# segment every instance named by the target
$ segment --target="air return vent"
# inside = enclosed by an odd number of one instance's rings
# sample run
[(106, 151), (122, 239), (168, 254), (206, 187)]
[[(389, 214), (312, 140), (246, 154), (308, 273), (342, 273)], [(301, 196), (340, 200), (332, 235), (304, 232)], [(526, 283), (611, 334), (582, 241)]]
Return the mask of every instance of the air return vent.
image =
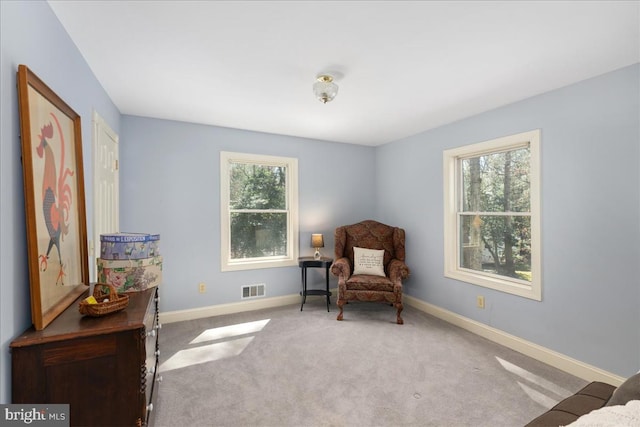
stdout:
[(252, 298), (265, 297), (265, 289), (266, 285), (264, 283), (260, 284), (247, 285), (242, 286), (242, 299)]

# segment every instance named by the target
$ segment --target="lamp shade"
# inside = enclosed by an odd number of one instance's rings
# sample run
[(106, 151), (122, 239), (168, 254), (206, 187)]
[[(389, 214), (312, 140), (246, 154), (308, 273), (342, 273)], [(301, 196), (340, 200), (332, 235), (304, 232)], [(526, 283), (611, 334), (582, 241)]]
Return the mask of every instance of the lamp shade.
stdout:
[(324, 247), (323, 235), (321, 234), (312, 234), (311, 237), (311, 247), (315, 248), (319, 248)]

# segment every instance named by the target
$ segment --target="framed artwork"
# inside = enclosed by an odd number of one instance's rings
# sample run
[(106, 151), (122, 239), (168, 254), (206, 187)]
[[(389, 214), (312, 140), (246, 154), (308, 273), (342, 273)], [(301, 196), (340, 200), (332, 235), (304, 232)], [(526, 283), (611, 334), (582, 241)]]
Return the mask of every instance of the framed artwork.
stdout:
[(84, 183), (80, 116), (76, 113), (25, 65), (19, 65), (17, 74), (24, 186), (28, 262), (30, 285), (32, 320), (36, 330), (42, 330), (82, 294), (89, 284)]

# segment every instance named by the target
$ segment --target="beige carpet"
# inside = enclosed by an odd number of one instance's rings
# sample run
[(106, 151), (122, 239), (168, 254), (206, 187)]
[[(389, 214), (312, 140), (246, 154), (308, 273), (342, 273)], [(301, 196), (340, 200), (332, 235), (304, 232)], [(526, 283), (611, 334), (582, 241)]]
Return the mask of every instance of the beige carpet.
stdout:
[(160, 331), (162, 381), (153, 418), (154, 425), (162, 427), (189, 426), (515, 426), (522, 426), (560, 400), (581, 388), (586, 382), (409, 307), (403, 313), (405, 325), (395, 325), (395, 311), (389, 306), (371, 303), (348, 304), (345, 308), (345, 321), (337, 322), (335, 304), (328, 314), (323, 298), (311, 297), (302, 312), (297, 305), (168, 324)]

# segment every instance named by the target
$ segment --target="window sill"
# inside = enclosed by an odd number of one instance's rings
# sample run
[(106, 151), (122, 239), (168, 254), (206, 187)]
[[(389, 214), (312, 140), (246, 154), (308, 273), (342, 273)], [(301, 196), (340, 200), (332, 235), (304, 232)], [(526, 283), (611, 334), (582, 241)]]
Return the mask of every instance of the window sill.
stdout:
[(460, 270), (445, 271), (444, 276), (449, 278), (479, 286), (496, 290), (518, 296), (538, 301), (541, 301), (541, 288), (534, 283), (530, 284), (525, 284), (515, 280), (509, 280), (496, 275), (476, 274), (470, 271)]
[(294, 266), (298, 266), (297, 259), (285, 259), (276, 261), (272, 260), (244, 261), (242, 262), (225, 263), (223, 262), (221, 267), (221, 271), (235, 271), (250, 270), (270, 268), (289, 267)]

